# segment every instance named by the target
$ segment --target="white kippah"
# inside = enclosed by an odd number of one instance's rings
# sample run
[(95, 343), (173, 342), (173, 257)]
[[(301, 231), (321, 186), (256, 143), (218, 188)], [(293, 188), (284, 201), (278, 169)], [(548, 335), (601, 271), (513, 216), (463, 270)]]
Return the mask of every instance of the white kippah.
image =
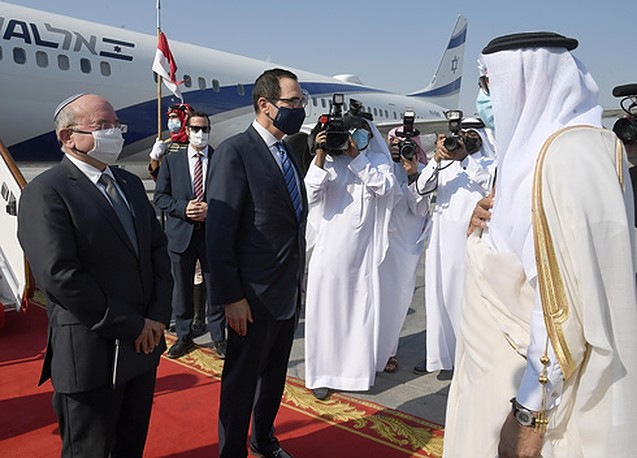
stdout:
[(71, 96), (62, 101), (56, 108), (54, 112), (54, 120), (55, 120), (61, 111), (68, 105), (83, 96), (87, 94), (85, 93), (78, 93), (76, 94)]

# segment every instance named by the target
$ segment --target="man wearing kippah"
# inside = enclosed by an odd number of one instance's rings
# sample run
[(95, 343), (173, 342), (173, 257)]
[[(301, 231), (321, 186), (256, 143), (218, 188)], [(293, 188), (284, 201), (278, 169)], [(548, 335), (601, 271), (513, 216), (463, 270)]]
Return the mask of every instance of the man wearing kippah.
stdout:
[(583, 65), (571, 53), (578, 41), (548, 31), (500, 36), (485, 46), (480, 59), (486, 73), (486, 100), (481, 100), (482, 105), (492, 104), (497, 156), (495, 203), (487, 229), (474, 231), (467, 242), (467, 274), (453, 379), (447, 406), (444, 457), (590, 457), (629, 456), (633, 447), (637, 410), (637, 307), (635, 281), (632, 190), (624, 148), (612, 132), (601, 128), (602, 109), (597, 103), (598, 87)]

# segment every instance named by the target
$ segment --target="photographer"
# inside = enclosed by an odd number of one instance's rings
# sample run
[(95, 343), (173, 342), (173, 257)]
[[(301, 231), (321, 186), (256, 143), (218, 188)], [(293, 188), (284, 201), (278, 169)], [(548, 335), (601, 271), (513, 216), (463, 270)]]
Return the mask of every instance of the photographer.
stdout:
[[(416, 188), (419, 192), (429, 196), (431, 211), (428, 230), (429, 236), (425, 264), (425, 302), (427, 321), (426, 344), (426, 359), (414, 367), (414, 372), (420, 374), (440, 370), (452, 370), (454, 362), (456, 335), (462, 298), (464, 270), (464, 258), (467, 225), (476, 202), (487, 194), (490, 188), (495, 162), (482, 154), (482, 138), (475, 129), (461, 130), (461, 112), (454, 112), (455, 117), (450, 120), (450, 133), (438, 136), (434, 156), (417, 179)], [(465, 122), (464, 127), (485, 126), (472, 118), (470, 123)]]
[(613, 95), (617, 97), (623, 97), (620, 103), (621, 107), (625, 113), (625, 116), (617, 120), (613, 126), (613, 130), (617, 136), (622, 142), (626, 151), (628, 162), (630, 167), (629, 171), (633, 190), (633, 194), (635, 205), (635, 214), (637, 214), (637, 114), (637, 84), (627, 84), (618, 86), (613, 89)]
[(355, 108), (360, 105), (350, 101), (354, 109), (342, 116), (343, 97), (335, 97), (330, 115), (324, 115), (315, 130), (313, 149), (316, 155), (305, 177), (309, 208), (307, 238), (308, 249), (314, 247), (309, 264), (305, 316), (306, 385), (318, 399), (325, 400), (329, 395), (329, 389), (353, 391), (366, 391), (374, 384), (376, 371), (375, 346), (379, 325), (379, 266), (386, 253), (388, 242), (388, 225), (396, 186), (389, 152), (380, 132), (368, 118), (369, 114)]
[(377, 371), (392, 373), (398, 369), (398, 361), (396, 357), (400, 333), (410, 304), (413, 298), (418, 263), (423, 251), (425, 237), (424, 232), (428, 212), (429, 198), (416, 192), (414, 179), (424, 166), (420, 161), (426, 161), (426, 156), (420, 144), (419, 132), (413, 128), (413, 117), (411, 112), (406, 111), (403, 126), (392, 129), (388, 134), (387, 141), (393, 161), (393, 172), (401, 192), (395, 195), (389, 226), (389, 247), (380, 268), (380, 278), (381, 310), (377, 355)]

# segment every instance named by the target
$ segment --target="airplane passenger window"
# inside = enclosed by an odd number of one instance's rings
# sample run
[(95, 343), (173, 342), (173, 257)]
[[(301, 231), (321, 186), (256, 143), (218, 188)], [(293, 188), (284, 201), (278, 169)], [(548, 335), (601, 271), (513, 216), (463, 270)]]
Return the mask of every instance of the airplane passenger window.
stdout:
[(2, 60), (3, 56), (3, 49), (1, 45), (0, 47), (0, 60)]
[(394, 119), (398, 119), (397, 116), (397, 114), (394, 110), (393, 115)]
[(42, 51), (37, 51), (35, 55), (36, 57), (36, 62), (38, 66), (44, 68), (48, 67), (48, 54)]
[(316, 107), (318, 103), (316, 98), (314, 97), (312, 97), (312, 102), (313, 106), (315, 106)]
[(240, 96), (244, 96), (245, 94), (245, 89), (243, 85), (244, 84), (238, 83), (237, 85), (237, 89), (238, 93)]
[(183, 80), (184, 82), (184, 86), (188, 88), (192, 87), (192, 80), (190, 75), (186, 75), (185, 73)]
[(205, 78), (201, 77), (198, 77), (198, 83), (199, 89), (203, 89), (202, 90), (206, 88), (206, 83)]
[(212, 82), (212, 88), (214, 92), (220, 92), (220, 84), (218, 80), (217, 79), (213, 79)]
[(374, 117), (375, 116), (377, 116), (378, 115), (377, 108), (373, 108)]
[(26, 62), (26, 52), (24, 48), (17, 47), (13, 47), (13, 54), (14, 62), (18, 64), (25, 64)]
[(83, 73), (87, 74), (91, 72), (91, 64), (90, 60), (85, 58), (81, 58), (80, 61), (80, 68)]
[(321, 104), (323, 108), (326, 108), (326, 102), (324, 98), (321, 99)]
[(101, 61), (100, 64), (100, 70), (102, 75), (107, 77), (111, 75), (111, 70), (110, 63), (105, 61)]
[(69, 70), (70, 66), (70, 62), (68, 56), (67, 56), (63, 54), (59, 54), (57, 57), (58, 65), (59, 69), (62, 70)]
[(388, 110), (385, 110), (385, 117), (388, 118), (389, 116)]

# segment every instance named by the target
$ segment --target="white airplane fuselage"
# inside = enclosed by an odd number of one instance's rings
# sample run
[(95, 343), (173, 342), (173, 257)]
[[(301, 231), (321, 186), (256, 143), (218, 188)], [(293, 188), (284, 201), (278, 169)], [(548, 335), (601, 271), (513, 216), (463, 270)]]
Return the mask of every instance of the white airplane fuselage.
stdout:
[[(139, 33), (0, 2), (0, 97), (6, 110), (0, 128), (0, 137), (12, 154), (16, 162), (51, 162), (59, 160), (61, 156), (54, 134), (52, 113), (59, 102), (70, 95), (81, 92), (100, 93), (112, 103), (121, 121), (129, 126), (122, 158), (126, 160), (146, 160), (149, 147), (157, 136), (157, 82), (151, 68), (157, 46), (156, 36)], [(180, 86), (185, 102), (210, 115), (213, 127), (211, 142), (214, 146), (227, 137), (245, 129), (254, 117), (251, 97), (253, 81), (265, 70), (277, 66), (289, 69), (298, 75), (300, 85), (312, 95), (303, 131), (309, 132), (320, 115), (329, 112), (332, 93), (342, 93), (363, 103), (367, 110), (372, 112), (375, 124), (388, 127), (401, 124), (404, 110), (411, 107), (416, 113), (416, 122), (444, 121), (444, 109), (456, 107), (459, 93), (467, 22), (460, 16), (432, 83), (426, 89), (410, 95), (400, 95), (352, 82), (203, 47), (170, 40), (169, 44), (178, 66), (177, 78), (186, 82)], [(179, 101), (163, 86), (162, 91), (162, 129), (166, 129), (164, 115), (168, 106)]]

